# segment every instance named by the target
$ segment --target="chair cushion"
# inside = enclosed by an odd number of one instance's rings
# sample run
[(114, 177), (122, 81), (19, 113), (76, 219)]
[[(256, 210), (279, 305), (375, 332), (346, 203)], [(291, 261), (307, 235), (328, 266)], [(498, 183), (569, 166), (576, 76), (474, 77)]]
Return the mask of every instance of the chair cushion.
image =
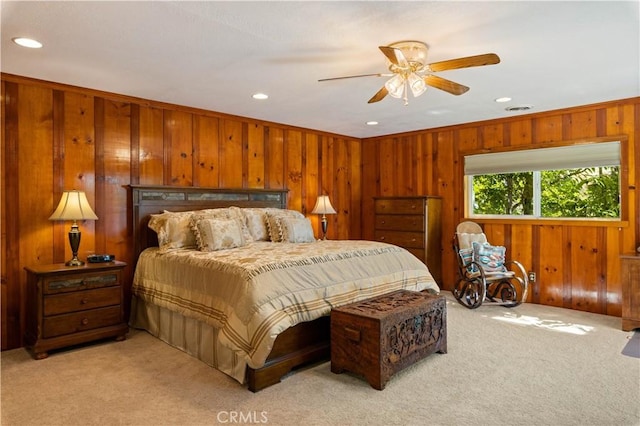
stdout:
[(472, 242), (486, 243), (487, 241), (486, 235), (483, 233), (457, 233), (457, 237), (459, 249), (472, 249)]
[(498, 272), (505, 272), (506, 270), (504, 265), (505, 261), (506, 248), (503, 246), (493, 246), (487, 243), (482, 244), (476, 241), (472, 242), (473, 253), (472, 257), (474, 262), (478, 263), (482, 267), (484, 271), (489, 273)]

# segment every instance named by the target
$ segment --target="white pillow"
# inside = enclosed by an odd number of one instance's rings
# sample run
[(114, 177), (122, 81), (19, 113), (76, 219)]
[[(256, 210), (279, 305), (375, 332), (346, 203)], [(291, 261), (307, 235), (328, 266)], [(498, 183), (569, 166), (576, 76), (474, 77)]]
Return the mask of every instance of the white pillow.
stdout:
[(199, 251), (214, 251), (227, 249), (244, 246), (246, 244), (242, 232), (242, 225), (237, 218), (223, 218), (219, 219), (211, 218), (205, 218), (195, 222), (194, 231), (196, 235), (196, 240)]
[(307, 218), (291, 218), (283, 217), (278, 219), (278, 224), (282, 237), (282, 242), (303, 243), (314, 242), (315, 238), (313, 230), (311, 225), (311, 221)]

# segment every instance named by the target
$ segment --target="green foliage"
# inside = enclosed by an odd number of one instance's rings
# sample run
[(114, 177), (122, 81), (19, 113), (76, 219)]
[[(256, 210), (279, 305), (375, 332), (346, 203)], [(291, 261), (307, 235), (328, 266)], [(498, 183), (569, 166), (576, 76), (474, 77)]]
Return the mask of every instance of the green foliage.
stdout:
[(577, 169), (483, 175), (473, 177), (474, 214), (501, 215), (534, 215), (534, 203), (538, 201), (534, 189), (534, 174), (540, 173), (540, 191), (539, 198), (541, 217), (615, 218), (620, 216), (619, 185), (619, 167), (594, 167)]

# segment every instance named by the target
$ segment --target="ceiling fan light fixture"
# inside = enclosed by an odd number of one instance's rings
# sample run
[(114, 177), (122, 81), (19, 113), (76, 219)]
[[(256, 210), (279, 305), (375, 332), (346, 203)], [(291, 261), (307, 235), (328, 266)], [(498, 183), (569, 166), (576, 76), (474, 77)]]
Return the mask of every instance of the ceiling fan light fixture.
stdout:
[(391, 96), (395, 98), (402, 98), (404, 91), (404, 83), (405, 83), (404, 79), (400, 74), (396, 74), (385, 83), (385, 87)]
[(423, 79), (419, 77), (416, 73), (411, 73), (408, 77), (408, 83), (414, 97), (417, 97), (424, 93), (427, 89), (426, 84)]

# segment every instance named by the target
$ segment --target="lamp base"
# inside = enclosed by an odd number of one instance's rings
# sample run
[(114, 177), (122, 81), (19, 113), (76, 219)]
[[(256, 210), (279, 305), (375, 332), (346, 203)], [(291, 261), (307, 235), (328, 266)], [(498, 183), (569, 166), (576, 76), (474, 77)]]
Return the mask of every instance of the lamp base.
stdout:
[(67, 266), (82, 266), (86, 263), (75, 257), (64, 264)]

